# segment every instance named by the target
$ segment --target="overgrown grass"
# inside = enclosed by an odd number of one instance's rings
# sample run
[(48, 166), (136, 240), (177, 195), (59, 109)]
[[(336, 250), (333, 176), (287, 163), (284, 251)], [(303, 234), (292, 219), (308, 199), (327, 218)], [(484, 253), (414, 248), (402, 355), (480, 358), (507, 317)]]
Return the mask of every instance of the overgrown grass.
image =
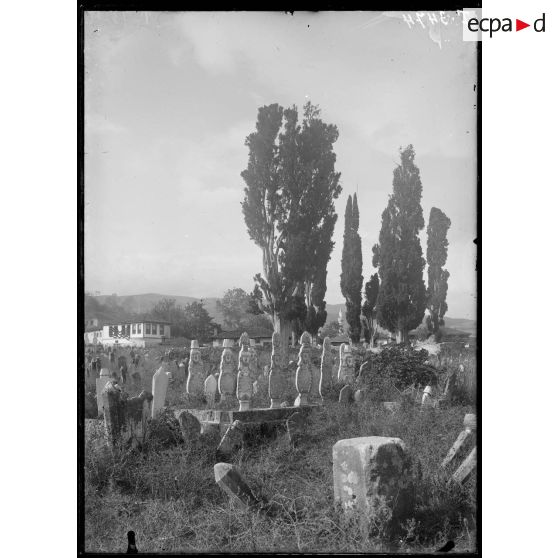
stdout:
[[(86, 520), (86, 551), (121, 552), (126, 548), (126, 531), (135, 530), (138, 546), (141, 552), (328, 552), (431, 551), (450, 539), (455, 541), (458, 550), (473, 551), (475, 543), (476, 509), (476, 479), (472, 478), (464, 488), (447, 482), (447, 475), (439, 470), (439, 465), (461, 430), (465, 413), (475, 411), (470, 405), (423, 412), (409, 404), (393, 414), (372, 402), (345, 407), (329, 401), (309, 417), (305, 437), (293, 449), (284, 433), (244, 448), (232, 460), (256, 494), (277, 504), (279, 512), (270, 517), (236, 509), (214, 481), (216, 439), (202, 439), (194, 444), (184, 444), (164, 451), (134, 452), (114, 454), (91, 435), (86, 442), (85, 484)], [(417, 512), (394, 539), (386, 536), (381, 524), (370, 534), (363, 534), (358, 521), (340, 512), (333, 501), (332, 446), (340, 439), (371, 435), (394, 436), (403, 439), (414, 459), (417, 494)]]

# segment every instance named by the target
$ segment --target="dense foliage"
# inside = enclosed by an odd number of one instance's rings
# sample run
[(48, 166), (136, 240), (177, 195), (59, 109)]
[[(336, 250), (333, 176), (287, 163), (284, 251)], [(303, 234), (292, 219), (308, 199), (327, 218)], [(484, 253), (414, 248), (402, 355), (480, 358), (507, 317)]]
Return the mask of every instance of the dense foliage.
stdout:
[(355, 193), (353, 197), (348, 197), (345, 214), (345, 225), (341, 266), (342, 270), (341, 277), (341, 290), (346, 302), (346, 319), (349, 326), (348, 333), (352, 341), (357, 344), (360, 340), (361, 328), (361, 309), (363, 276), (362, 275), (362, 254), (361, 239), (358, 232), (359, 224), (359, 213), (357, 197)]
[(444, 325), (444, 316), (447, 310), (446, 295), (447, 296), (449, 272), (443, 268), (447, 260), (448, 246), (447, 233), (451, 224), (450, 220), (440, 209), (433, 207), (430, 212), (429, 223), (427, 229), (427, 252), (428, 274), (428, 309), (430, 314), (428, 325), (431, 332), (437, 333), (440, 326)]
[(425, 227), (421, 205), (422, 186), (418, 167), (414, 163), (415, 153), (412, 144), (400, 151), (401, 162), (394, 171), (393, 192), (390, 196), (387, 207), (382, 214), (382, 223), (378, 243), (373, 248), (373, 266), (378, 268), (380, 283), (377, 306), (379, 325), (391, 331), (395, 331), (398, 342), (408, 342), (408, 332), (419, 326), (423, 319), (426, 307), (426, 289), (423, 278), (423, 272), (425, 263), (418, 233)]
[(247, 168), (241, 173), (246, 185), (242, 209), (249, 236), (261, 248), (263, 257), (263, 270), (254, 277), (261, 294), (259, 301), (260, 309), (271, 317), (275, 329), (287, 340), (292, 328), (300, 329), (303, 325), (316, 332), (325, 321), (326, 268), (333, 246), (332, 236), (337, 217), (333, 203), (340, 193), (340, 173), (335, 171), (336, 156), (332, 148), (338, 137), (338, 127), (322, 122), (318, 108), (308, 103), (304, 107), (303, 121), (300, 125), (296, 106), (285, 109), (277, 104), (261, 107), (258, 112), (256, 130), (246, 138), (249, 155)]

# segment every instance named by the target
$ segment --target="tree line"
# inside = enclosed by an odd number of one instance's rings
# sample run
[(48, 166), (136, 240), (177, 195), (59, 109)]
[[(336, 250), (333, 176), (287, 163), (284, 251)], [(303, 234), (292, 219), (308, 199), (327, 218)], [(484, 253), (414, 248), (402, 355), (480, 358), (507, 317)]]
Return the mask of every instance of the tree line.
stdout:
[[(265, 314), (286, 342), (292, 333), (297, 337), (304, 329), (315, 336), (327, 320), (325, 306), (327, 267), (334, 244), (332, 237), (337, 218), (334, 203), (341, 193), (340, 173), (335, 170), (336, 157), (333, 147), (339, 136), (337, 126), (323, 122), (319, 108), (308, 102), (303, 108), (303, 115), (300, 123), (296, 105), (286, 109), (275, 103), (258, 109), (256, 131), (247, 136), (245, 144), (249, 151), (247, 168), (241, 173), (245, 183), (242, 211), (249, 236), (262, 251), (263, 270), (254, 277), (255, 284), (250, 303), (253, 311)], [(362, 246), (358, 231), (360, 217), (357, 195), (349, 196), (346, 203), (340, 285), (345, 301), (349, 336), (353, 342), (359, 342), (362, 334), (368, 342), (376, 335), (378, 325), (394, 333), (398, 342), (407, 342), (409, 331), (419, 326), (425, 318), (430, 331), (436, 334), (444, 323), (449, 272), (444, 268), (447, 258), (447, 233), (452, 221), (438, 208), (432, 207), (429, 218), (426, 261), (418, 235), (425, 226), (421, 204), (422, 184), (413, 146), (400, 149), (400, 161), (393, 173), (393, 189), (383, 213), (379, 238), (372, 251), (372, 265), (376, 270), (364, 286), (363, 303)], [(423, 274), (428, 262), (428, 287), (424, 281)], [(328, 329), (335, 328), (335, 322), (329, 322)]]

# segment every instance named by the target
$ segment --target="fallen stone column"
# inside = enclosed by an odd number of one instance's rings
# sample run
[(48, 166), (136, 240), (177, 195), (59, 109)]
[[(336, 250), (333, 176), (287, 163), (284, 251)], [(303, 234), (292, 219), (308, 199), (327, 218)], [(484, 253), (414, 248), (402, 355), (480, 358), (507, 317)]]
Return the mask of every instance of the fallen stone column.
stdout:
[(464, 430), (461, 432), (446, 456), (441, 465), (442, 470), (449, 467), (451, 463), (465, 451), (471, 440), (473, 440), (476, 429), (476, 414), (467, 414), (464, 418)]
[(214, 467), (215, 480), (222, 490), (226, 492), (233, 501), (246, 509), (252, 507), (256, 507), (260, 504), (251, 490), (238, 471), (233, 465), (226, 463), (216, 463)]
[(452, 477), (454, 481), (460, 484), (466, 483), (475, 469), (476, 467), (476, 460), (477, 448), (475, 447), (455, 472)]

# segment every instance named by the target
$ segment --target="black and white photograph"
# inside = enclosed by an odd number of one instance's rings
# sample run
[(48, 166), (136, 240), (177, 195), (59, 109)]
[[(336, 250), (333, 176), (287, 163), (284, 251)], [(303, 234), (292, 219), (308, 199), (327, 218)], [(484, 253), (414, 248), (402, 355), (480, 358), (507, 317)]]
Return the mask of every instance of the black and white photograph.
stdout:
[(464, 37), (463, 11), (147, 11), (86, 9), (81, 12), (82, 98), (80, 317), (78, 323), (78, 386), (80, 433), (81, 552), (87, 553), (137, 553), (476, 554), (480, 549), (477, 453), (483, 428), (477, 424), (480, 374), (478, 233), (480, 182), (480, 42)]

